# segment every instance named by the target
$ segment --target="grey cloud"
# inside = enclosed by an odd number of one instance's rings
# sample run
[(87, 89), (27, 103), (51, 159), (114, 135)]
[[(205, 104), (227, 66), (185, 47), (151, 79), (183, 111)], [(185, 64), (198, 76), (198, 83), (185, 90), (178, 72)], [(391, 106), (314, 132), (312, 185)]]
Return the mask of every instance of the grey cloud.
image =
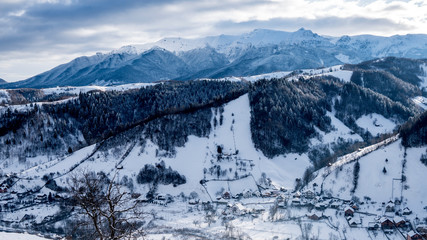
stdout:
[(216, 28), (219, 29), (225, 30), (229, 33), (235, 32), (237, 33), (246, 32), (256, 28), (268, 28), (289, 31), (294, 31), (302, 27), (312, 30), (317, 33), (333, 35), (354, 34), (366, 33), (373, 31), (379, 31), (383, 32), (401, 30), (409, 30), (413, 27), (400, 23), (396, 23), (389, 19), (383, 18), (347, 17), (349, 18), (329, 17), (325, 17), (321, 18), (312, 19), (304, 18), (276, 18), (264, 21), (255, 20), (237, 23), (230, 21), (224, 21), (216, 24)]

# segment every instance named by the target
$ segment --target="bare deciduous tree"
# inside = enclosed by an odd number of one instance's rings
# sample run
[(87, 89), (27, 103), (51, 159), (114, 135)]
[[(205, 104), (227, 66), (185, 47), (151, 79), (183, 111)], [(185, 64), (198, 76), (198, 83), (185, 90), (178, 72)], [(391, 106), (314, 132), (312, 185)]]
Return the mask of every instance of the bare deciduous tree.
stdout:
[(142, 221), (142, 214), (139, 210), (138, 201), (132, 199), (130, 194), (122, 190), (121, 185), (116, 182), (116, 173), (111, 180), (103, 173), (83, 172), (82, 173), (73, 175), (70, 182), (71, 196), (75, 204), (78, 208), (79, 213), (84, 216), (78, 228), (78, 235), (83, 235), (90, 239), (101, 239), (99, 240), (109, 239), (113, 240), (129, 238), (143, 234), (141, 229)]

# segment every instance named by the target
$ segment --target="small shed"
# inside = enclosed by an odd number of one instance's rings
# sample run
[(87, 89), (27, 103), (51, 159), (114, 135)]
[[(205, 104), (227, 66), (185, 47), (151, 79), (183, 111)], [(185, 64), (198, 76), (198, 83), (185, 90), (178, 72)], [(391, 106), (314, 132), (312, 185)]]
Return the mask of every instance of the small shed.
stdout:
[(352, 227), (357, 227), (358, 226), (358, 222), (353, 218), (349, 218), (348, 221), (349, 226)]
[(301, 199), (299, 198), (293, 198), (292, 201), (292, 205), (300, 205), (301, 203)]
[(368, 225), (368, 230), (375, 230), (379, 229), (380, 226), (379, 223), (375, 222), (369, 222)]
[(327, 208), (327, 204), (324, 202), (319, 202), (315, 204), (315, 209), (318, 210), (325, 210)]

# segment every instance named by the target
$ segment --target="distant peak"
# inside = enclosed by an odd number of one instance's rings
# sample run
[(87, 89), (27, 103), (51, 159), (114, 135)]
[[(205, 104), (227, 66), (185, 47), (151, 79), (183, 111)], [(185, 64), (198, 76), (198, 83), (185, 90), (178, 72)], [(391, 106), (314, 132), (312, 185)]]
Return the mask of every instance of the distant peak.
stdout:
[(127, 46), (122, 46), (122, 47), (116, 50), (114, 50), (110, 53), (113, 54), (121, 54), (125, 53), (130, 54), (138, 54), (138, 50), (135, 46), (129, 45), (125, 45)]

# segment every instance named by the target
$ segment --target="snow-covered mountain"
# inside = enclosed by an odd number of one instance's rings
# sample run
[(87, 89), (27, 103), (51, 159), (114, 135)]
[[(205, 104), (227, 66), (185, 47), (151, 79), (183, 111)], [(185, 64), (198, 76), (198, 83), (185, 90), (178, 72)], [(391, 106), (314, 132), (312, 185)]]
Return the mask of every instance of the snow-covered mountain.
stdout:
[(178, 79), (185, 80), (200, 78), (214, 78), (257, 75), (277, 71), (292, 71), (298, 69), (325, 67), (346, 63), (357, 63), (375, 58), (391, 56), (411, 58), (427, 58), (427, 35), (411, 35), (384, 37), (367, 35), (335, 37), (324, 37), (303, 28), (295, 32), (287, 32), (259, 29), (240, 35), (221, 35), (195, 39), (173, 38), (166, 38), (156, 42), (148, 44), (123, 47), (105, 54), (100, 53), (89, 57), (81, 57), (41, 74), (19, 82), (3, 84), (2, 88), (32, 87), (37, 88), (63, 86), (105, 85)]

